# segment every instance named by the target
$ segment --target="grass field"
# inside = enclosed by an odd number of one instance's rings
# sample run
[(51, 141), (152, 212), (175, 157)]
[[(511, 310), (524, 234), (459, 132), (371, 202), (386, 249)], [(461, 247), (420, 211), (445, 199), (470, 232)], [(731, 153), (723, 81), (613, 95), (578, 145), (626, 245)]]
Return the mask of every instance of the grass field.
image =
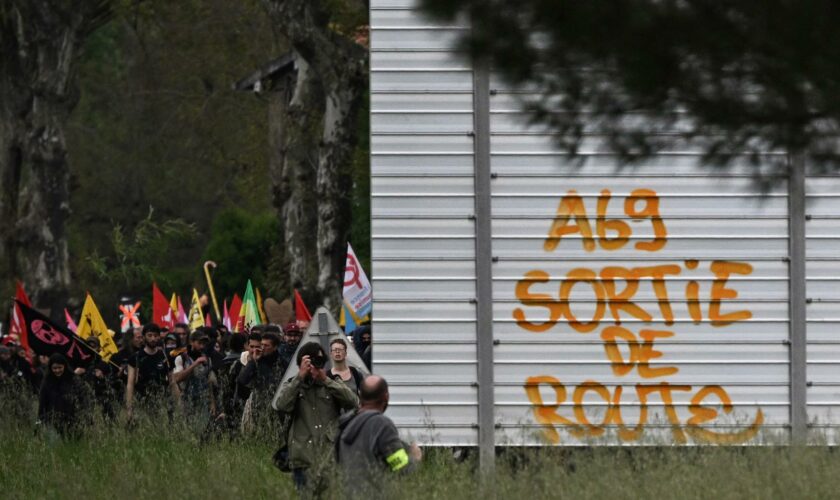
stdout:
[[(513, 500), (559, 498), (837, 498), (840, 493), (840, 454), (827, 447), (649, 447), (641, 448), (576, 448), (508, 449), (500, 453), (493, 481), (479, 479), (473, 459), (455, 460), (450, 449), (427, 449), (423, 466), (416, 474), (382, 486), (381, 498), (418, 499), (438, 498), (443, 499), (499, 498)], [(96, 427), (79, 440), (63, 441), (37, 432), (31, 420), (5, 410), (0, 416), (0, 499), (70, 498), (74, 499), (137, 498), (218, 499), (295, 498), (291, 477), (275, 469), (271, 462), (274, 444), (252, 440), (233, 441), (223, 440), (202, 444), (182, 429), (142, 427), (128, 432), (123, 426)], [(340, 491), (330, 490), (324, 498), (342, 498)]]

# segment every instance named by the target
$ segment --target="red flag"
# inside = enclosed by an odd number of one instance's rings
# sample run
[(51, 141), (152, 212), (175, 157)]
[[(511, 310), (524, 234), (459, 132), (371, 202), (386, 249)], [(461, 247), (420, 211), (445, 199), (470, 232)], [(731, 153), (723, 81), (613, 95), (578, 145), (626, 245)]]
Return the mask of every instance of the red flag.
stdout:
[(212, 327), (212, 323), (209, 312), (205, 316), (205, 326), (208, 327)]
[(241, 298), (236, 294), (235, 294), (231, 303), (229, 311), (229, 317), (231, 318), (232, 326), (232, 331), (239, 331), (239, 317), (242, 305)]
[(295, 288), (294, 292), (295, 302), (295, 317), (296, 321), (300, 322), (304, 322), (308, 323), (311, 322), (311, 315), (308, 310), (299, 293)]
[[(21, 344), (25, 351), (27, 360), (31, 361), (30, 351), (26, 326), (24, 317), (18, 304), (16, 303), (13, 309), (13, 315), (11, 329), (10, 327), (11, 333), (17, 333)], [(30, 308), (32, 307), (31, 302), (26, 293), (21, 282), (17, 280), (16, 292), (15, 299), (19, 302)]]
[(168, 328), (170, 331), (174, 329), (174, 315), (170, 303), (159, 289), (155, 283), (153, 283), (153, 322), (162, 327)]

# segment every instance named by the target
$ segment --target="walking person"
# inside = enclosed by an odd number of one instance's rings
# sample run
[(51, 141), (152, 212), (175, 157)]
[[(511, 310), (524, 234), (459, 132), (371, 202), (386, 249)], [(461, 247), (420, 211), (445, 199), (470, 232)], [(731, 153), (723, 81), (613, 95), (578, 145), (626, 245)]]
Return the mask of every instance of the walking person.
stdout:
[[(128, 377), (126, 392), (126, 406), (128, 418), (133, 418), (134, 412), (135, 399), (146, 415), (157, 421), (161, 411), (165, 409), (171, 419), (174, 408), (172, 402), (179, 399), (179, 391), (170, 372), (170, 368), (167, 357), (160, 345), (160, 327), (152, 322), (143, 326), (142, 330), (144, 343), (144, 347), (135, 353), (128, 362)], [(172, 400), (168, 401), (168, 393), (172, 394)]]
[(209, 429), (211, 421), (217, 413), (217, 409), (214, 394), (214, 389), (217, 385), (217, 380), (212, 367), (212, 362), (206, 354), (206, 347), (210, 340), (204, 331), (196, 330), (190, 336), (190, 348), (176, 357), (172, 376), (182, 395), (182, 406), (189, 426), (193, 428), (196, 434), (205, 436)]
[(341, 417), (336, 447), (336, 458), (345, 480), (346, 492), (350, 498), (357, 498), (373, 495), (380, 490), (378, 486), (382, 479), (392, 474), (410, 472), (422, 460), (422, 450), (415, 444), (408, 445), (401, 440), (395, 425), (384, 413), (388, 405), (389, 399), (388, 385), (384, 378), (376, 375), (370, 375), (364, 379), (360, 387), (360, 408), (355, 412), (347, 414)]
[(317, 494), (325, 487), (325, 469), (334, 459), (333, 450), (340, 412), (344, 410), (354, 410), (358, 405), (358, 398), (345, 384), (328, 378), (324, 367), (328, 358), (322, 347), (317, 342), (309, 342), (299, 348), (296, 358), (300, 371), (284, 383), (273, 404), (275, 409), (288, 414), (291, 420), (288, 438), (289, 466), (292, 471), (295, 484), (300, 492), (306, 491)]
[(54, 432), (63, 437), (72, 437), (78, 435), (82, 427), (83, 411), (90, 405), (85, 384), (79, 380), (70, 367), (67, 358), (58, 352), (49, 357), (48, 369), (40, 390), (39, 397), (38, 415), (39, 423), (50, 433)]

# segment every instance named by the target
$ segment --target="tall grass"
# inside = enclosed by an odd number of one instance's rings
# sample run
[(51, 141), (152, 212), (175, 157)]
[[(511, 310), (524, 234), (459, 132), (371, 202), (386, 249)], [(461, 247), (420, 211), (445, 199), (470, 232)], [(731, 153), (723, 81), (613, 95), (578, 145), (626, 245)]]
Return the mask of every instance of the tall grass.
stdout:
[[(493, 479), (482, 479), (476, 471), (475, 454), (459, 460), (446, 448), (427, 449), (423, 466), (416, 473), (382, 485), (371, 498), (428, 499), (500, 498), (509, 500), (555, 498), (836, 498), (840, 489), (840, 455), (829, 447), (647, 447), (631, 448), (507, 448), (500, 451)], [(20, 411), (1, 411), (0, 416), (0, 499), (58, 498), (173, 498), (182, 499), (251, 498), (293, 498), (295, 494), (290, 476), (275, 469), (270, 461), (275, 443), (251, 439), (201, 441), (184, 426), (144, 425), (128, 430), (122, 424), (96, 424), (77, 440), (62, 440), (36, 430), (33, 420)], [(326, 493), (324, 498), (344, 498), (335, 487)]]

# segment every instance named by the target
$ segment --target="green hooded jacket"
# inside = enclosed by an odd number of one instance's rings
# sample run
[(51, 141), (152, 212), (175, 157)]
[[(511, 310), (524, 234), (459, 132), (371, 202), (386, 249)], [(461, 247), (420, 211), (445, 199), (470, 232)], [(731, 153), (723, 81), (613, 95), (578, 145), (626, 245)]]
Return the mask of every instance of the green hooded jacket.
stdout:
[(291, 425), (288, 437), (289, 463), (291, 468), (307, 468), (317, 465), (319, 461), (331, 458), (335, 440), (337, 436), (338, 422), (342, 410), (355, 410), (358, 406), (358, 398), (345, 384), (328, 378), (322, 382), (309, 379), (303, 380), (297, 375), (286, 381), (275, 402), (275, 409), (290, 415)]

